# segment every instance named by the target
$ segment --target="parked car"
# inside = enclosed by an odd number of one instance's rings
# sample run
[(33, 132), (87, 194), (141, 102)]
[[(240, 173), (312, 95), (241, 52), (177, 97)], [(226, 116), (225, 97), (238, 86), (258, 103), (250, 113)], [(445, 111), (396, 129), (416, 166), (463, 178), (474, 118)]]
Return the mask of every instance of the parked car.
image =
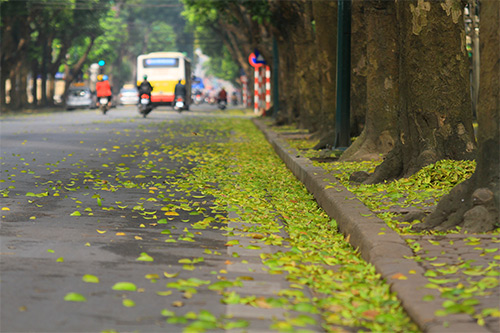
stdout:
[(122, 105), (137, 105), (139, 102), (139, 96), (137, 88), (131, 85), (127, 85), (122, 88), (119, 93), (119, 104)]
[(85, 87), (73, 87), (69, 88), (66, 100), (66, 109), (69, 110), (80, 108), (91, 108), (94, 103), (92, 93), (89, 88)]

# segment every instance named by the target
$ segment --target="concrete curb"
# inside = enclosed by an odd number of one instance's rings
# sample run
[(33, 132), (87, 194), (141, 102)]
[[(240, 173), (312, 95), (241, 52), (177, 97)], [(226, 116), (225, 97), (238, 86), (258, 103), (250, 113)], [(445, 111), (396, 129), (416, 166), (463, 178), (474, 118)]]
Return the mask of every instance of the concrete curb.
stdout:
[[(292, 172), (304, 185), (330, 217), (336, 220), (340, 231), (348, 237), (349, 241), (354, 248), (358, 248), (364, 260), (374, 265), (377, 271), (391, 286), (391, 290), (396, 293), (406, 311), (416, 324), (425, 332), (490, 332), (483, 327), (479, 326), (471, 316), (465, 314), (449, 315), (445, 317), (435, 317), (435, 311), (442, 308), (441, 304), (444, 300), (437, 290), (424, 287), (428, 283), (423, 270), (414, 260), (404, 258), (413, 256), (413, 252), (402, 238), (383, 221), (374, 214), (330, 174), (326, 173), (322, 168), (313, 166), (308, 158), (301, 157), (299, 153), (285, 142), (260, 119), (254, 117), (253, 122), (263, 133), (278, 155)], [(434, 301), (423, 301), (425, 295), (434, 295)], [(402, 273), (406, 278), (400, 279)]]

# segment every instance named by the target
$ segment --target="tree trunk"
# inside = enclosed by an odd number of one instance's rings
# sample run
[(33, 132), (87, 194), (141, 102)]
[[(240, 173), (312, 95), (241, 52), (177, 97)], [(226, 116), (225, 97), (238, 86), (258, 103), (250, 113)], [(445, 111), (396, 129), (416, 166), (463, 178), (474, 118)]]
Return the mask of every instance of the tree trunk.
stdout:
[(31, 90), (32, 98), (32, 106), (36, 108), (38, 104), (38, 87), (37, 83), (38, 71), (38, 61), (35, 59), (33, 59), (31, 64), (32, 76), (32, 92)]
[[(321, 0), (312, 2), (312, 7), (316, 30), (316, 45), (318, 52), (317, 56), (320, 76), (319, 80), (321, 96), (320, 99), (320, 108), (315, 116), (322, 120), (319, 129), (322, 135), (329, 134), (335, 127), (336, 89), (336, 69), (337, 37), (337, 26), (331, 22), (337, 22), (337, 2)], [(334, 143), (335, 137), (331, 136), (331, 147)]]
[(66, 100), (66, 97), (68, 89), (72, 82), (74, 81), (75, 77), (75, 73), (78, 73), (87, 59), (89, 53), (93, 46), (95, 41), (95, 37), (93, 35), (90, 39), (90, 42), (86, 49), (84, 53), (77, 62), (71, 69), (66, 71), (67, 73), (65, 79), (65, 83), (63, 96), (62, 101)]
[(458, 185), (446, 196), (442, 198), (434, 212), (422, 223), (414, 226), (416, 230), (428, 229), (447, 230), (461, 225), (463, 231), (476, 232), (486, 232), (499, 227), (500, 193), (500, 177), (499, 173), (500, 153), (499, 143), (500, 139), (500, 58), (499, 54), (500, 46), (500, 3), (496, 0), (481, 0), (480, 27), (480, 55), (481, 59), (478, 113), (478, 122), (479, 126), (477, 162), (476, 171), (470, 179)]
[(27, 107), (29, 105), (28, 100), (28, 81), (29, 69), (29, 65), (26, 61), (26, 54), (24, 53), (21, 59), (21, 66), (19, 76), (20, 74), (19, 87), (19, 95), (21, 108)]
[(365, 126), (361, 135), (342, 155), (341, 160), (346, 161), (378, 160), (394, 148), (397, 134), (398, 72), (397, 37), (395, 3), (391, 1), (376, 1), (365, 2), (365, 17), (367, 36), (367, 51), (366, 104), (366, 113)]
[(294, 51), (294, 46), (292, 40), (291, 32), (294, 28), (295, 22), (299, 21), (297, 9), (297, 2), (293, 1), (278, 1), (276, 0), (271, 3), (272, 7), (272, 21), (275, 22), (276, 36), (278, 44), (280, 69), (280, 78), (279, 93), (280, 111), (276, 120), (276, 124), (281, 124), (294, 123), (297, 119), (299, 115), (299, 97), (297, 83), (294, 74), (297, 57)]
[(299, 127), (308, 129), (313, 132), (319, 129), (319, 125), (322, 121), (317, 115), (319, 108), (319, 104), (321, 87), (319, 81), (319, 67), (317, 57), (317, 51), (313, 35), (311, 11), (311, 3), (305, 0), (298, 0), (297, 4), (299, 8), (298, 13), (299, 20), (294, 25), (291, 32), (291, 40), (293, 44), (297, 60), (295, 64), (295, 79), (297, 83), (299, 98)]
[(469, 65), (465, 48), (465, 35), (463, 17), (463, 7), (460, 0), (426, 2), (422, 0), (398, 1), (396, 5), (400, 27), (399, 43), (400, 57), (399, 80), (399, 133), (396, 148), (389, 153), (384, 161), (365, 182), (374, 183), (393, 178), (411, 175), (425, 166), (442, 159), (470, 159), (474, 157), (475, 143), (472, 121), (469, 73)]
[(356, 137), (360, 135), (365, 125), (367, 89), (366, 84), (367, 67), (366, 48), (366, 24), (364, 16), (365, 5), (364, 1), (353, 1), (352, 6), (351, 41), (351, 62), (352, 66), (351, 79), (351, 89), (350, 96), (351, 100), (350, 117), (350, 121), (351, 137)]

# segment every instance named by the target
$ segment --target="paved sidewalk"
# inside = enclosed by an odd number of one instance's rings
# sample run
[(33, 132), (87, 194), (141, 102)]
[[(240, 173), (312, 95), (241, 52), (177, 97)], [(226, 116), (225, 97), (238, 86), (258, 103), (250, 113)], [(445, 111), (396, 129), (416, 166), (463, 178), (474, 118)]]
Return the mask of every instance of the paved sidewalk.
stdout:
[[(455, 286), (461, 283), (466, 286), (485, 277), (480, 272), (494, 262), (499, 263), (499, 255), (495, 250), (499, 244), (495, 236), (487, 235), (479, 235), (417, 236), (413, 235), (401, 236), (387, 226), (385, 222), (377, 217), (350, 192), (336, 180), (334, 176), (319, 167), (313, 166), (311, 161), (289, 146), (283, 138), (269, 127), (260, 119), (254, 119), (254, 123), (264, 134), (277, 153), (287, 166), (314, 196), (324, 210), (337, 221), (339, 228), (349, 239), (354, 248), (358, 248), (363, 258), (373, 264), (382, 277), (390, 283), (392, 290), (396, 292), (408, 314), (424, 332), (500, 332), (500, 321), (498, 317), (487, 317), (484, 326), (479, 326), (476, 319), (465, 313), (454, 314), (445, 316), (437, 316), (435, 311), (443, 309), (442, 305), (446, 300), (436, 288), (425, 287), (433, 282), (432, 278), (424, 275), (427, 271), (440, 266), (452, 267), (467, 266), (470, 274), (464, 274), (460, 271), (445, 276), (451, 282), (434, 287)], [(477, 314), (487, 308), (499, 308), (500, 298), (500, 286), (489, 288), (480, 297), (474, 297), (479, 302), (475, 307)], [(415, 253), (406, 242), (409, 238), (411, 242), (418, 242), (420, 249)], [(498, 275), (489, 277), (498, 280)]]

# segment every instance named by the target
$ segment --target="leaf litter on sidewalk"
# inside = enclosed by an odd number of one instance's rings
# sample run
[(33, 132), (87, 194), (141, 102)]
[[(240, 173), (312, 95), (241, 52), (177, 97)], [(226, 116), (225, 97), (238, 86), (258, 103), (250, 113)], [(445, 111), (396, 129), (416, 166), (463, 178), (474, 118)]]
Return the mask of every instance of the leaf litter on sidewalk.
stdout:
[[(448, 231), (434, 231), (416, 232), (411, 229), (412, 225), (422, 221), (400, 222), (397, 218), (401, 216), (401, 212), (418, 210), (428, 212), (432, 210), (435, 204), (455, 186), (469, 178), (475, 171), (475, 161), (464, 161), (442, 160), (423, 168), (412, 176), (393, 181), (370, 185), (352, 183), (348, 180), (352, 173), (357, 171), (372, 172), (381, 161), (344, 162), (333, 159), (325, 162), (317, 158), (321, 153), (311, 148), (317, 143), (308, 136), (286, 140), (290, 146), (300, 151), (301, 155), (311, 159), (313, 164), (335, 175), (338, 181), (351, 192), (390, 227), (401, 235), (416, 254), (411, 259), (419, 263), (426, 271), (425, 275), (430, 280), (426, 287), (430, 289), (437, 289), (445, 300), (442, 309), (437, 311), (435, 315), (442, 316), (459, 313), (469, 314), (476, 320), (478, 325), (483, 326), (489, 321), (492, 327), (498, 327), (500, 308), (497, 301), (493, 308), (481, 304), (481, 297), (488, 303), (487, 299), (500, 296), (500, 257), (497, 252), (500, 241), (500, 228), (481, 237), (461, 233), (460, 228)], [(476, 260), (462, 258), (460, 251), (455, 252), (456, 257), (445, 262), (435, 262), (437, 257), (426, 254), (432, 251), (450, 255), (447, 245), (451, 245), (466, 252), (471, 248), (482, 258), (481, 263)], [(272, 128), (278, 132), (290, 133), (297, 130), (293, 125), (280, 128)], [(434, 300), (429, 294), (425, 300)], [(453, 238), (446, 239), (445, 235), (453, 235)]]

